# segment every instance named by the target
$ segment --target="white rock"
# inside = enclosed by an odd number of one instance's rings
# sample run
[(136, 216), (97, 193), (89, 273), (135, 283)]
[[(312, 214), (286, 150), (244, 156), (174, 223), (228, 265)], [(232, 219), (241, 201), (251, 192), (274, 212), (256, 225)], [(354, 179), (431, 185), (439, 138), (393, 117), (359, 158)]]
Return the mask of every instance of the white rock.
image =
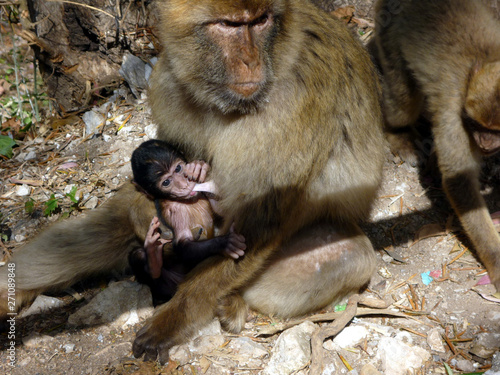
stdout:
[(446, 352), (443, 342), (443, 341), (440, 328), (434, 328), (427, 333), (427, 342), (430, 348), (434, 351), (443, 353)]
[(24, 242), (26, 240), (26, 236), (22, 234), (18, 234), (14, 236), (15, 241), (19, 243), (22, 242)]
[(186, 344), (175, 346), (169, 350), (169, 355), (171, 359), (177, 361), (182, 366), (190, 362), (194, 354), (209, 354), (210, 352), (224, 344), (225, 340), (224, 336), (222, 334), (220, 323), (216, 318), (212, 322), (198, 331), (196, 337)]
[(64, 305), (64, 302), (56, 298), (43, 295), (39, 295), (32, 304), (27, 310), (20, 314), (20, 317), (26, 317), (30, 315), (39, 314)]
[(64, 194), (69, 194), (75, 185), (73, 184), (67, 184), (64, 188), (63, 190)]
[(345, 348), (351, 348), (362, 342), (368, 335), (368, 328), (361, 326), (350, 326), (345, 328), (333, 339), (333, 343), (339, 347), (344, 349)]
[(335, 375), (337, 374), (336, 370), (335, 365), (334, 363), (329, 363), (327, 364), (326, 364), (321, 374), (322, 375)]
[(291, 328), (282, 333), (278, 339), (272, 351), (272, 355), (268, 365), (262, 372), (266, 375), (287, 375), (300, 370), (305, 367), (310, 360), (311, 352), (310, 340), (312, 335), (316, 328), (314, 323), (307, 321), (299, 325)]
[(377, 360), (381, 360), (385, 375), (400, 375), (416, 369), (420, 369), (431, 357), (429, 352), (421, 348), (411, 346), (391, 337), (382, 337), (379, 342), (376, 358)]
[(195, 354), (207, 354), (224, 344), (226, 340), (222, 334), (216, 335), (202, 335), (189, 342), (188, 346), (191, 352)]
[(196, 337), (197, 335), (197, 337), (205, 335), (218, 335), (222, 334), (222, 329), (220, 323), (218, 319), (213, 319), (211, 322), (202, 328), (198, 330)]
[(65, 351), (65, 353), (70, 353), (74, 351), (75, 345), (76, 344), (66, 344), (62, 347)]
[(266, 350), (264, 346), (252, 340), (248, 337), (239, 337), (231, 340), (228, 346), (237, 357), (240, 366), (256, 367), (262, 363), (258, 360), (265, 358), (269, 355), (268, 351)]
[(95, 195), (85, 202), (84, 207), (88, 209), (93, 209), (97, 207), (99, 201), (97, 197)]
[(128, 135), (132, 130), (133, 132), (134, 126), (125, 126), (121, 128), (120, 128), (117, 134), (122, 135)]
[(29, 152), (25, 157), (26, 162), (28, 160), (36, 159), (37, 155), (35, 151), (29, 151)]
[(178, 362), (180, 366), (183, 366), (191, 361), (192, 355), (188, 345), (180, 345), (172, 347), (169, 351), (169, 358), (174, 361)]
[(394, 259), (390, 256), (386, 254), (385, 254), (383, 255), (382, 256), (382, 260), (386, 263), (391, 263), (393, 260)]
[(146, 126), (144, 130), (146, 134), (149, 139), (155, 139), (157, 136), (157, 127), (155, 124), (151, 124), (151, 125)]
[(94, 325), (113, 322), (113, 326), (125, 328), (128, 325), (133, 325), (146, 318), (152, 315), (153, 310), (151, 293), (147, 286), (131, 281), (121, 281), (112, 284), (106, 289), (95, 296), (89, 303), (78, 310), (68, 318), (68, 324), (73, 325)]
[(458, 359), (457, 362), (456, 366), (460, 371), (469, 372), (474, 372), (478, 369), (474, 366), (474, 363), (475, 362), (464, 359)]
[(492, 366), (489, 370), (484, 373), (484, 375), (500, 375), (500, 352), (497, 352), (493, 355), (492, 360)]
[(495, 322), (500, 325), (500, 311), (496, 310), (490, 310), (486, 315), (486, 319), (491, 322)]
[(82, 120), (84, 121), (87, 135), (92, 135), (98, 132), (98, 126), (104, 122), (105, 121), (105, 117), (101, 114), (97, 112), (94, 110), (90, 110), (82, 115)]
[(27, 196), (30, 194), (31, 190), (32, 189), (28, 186), (23, 184), (24, 185), (20, 185), (16, 186), (15, 193), (18, 196)]

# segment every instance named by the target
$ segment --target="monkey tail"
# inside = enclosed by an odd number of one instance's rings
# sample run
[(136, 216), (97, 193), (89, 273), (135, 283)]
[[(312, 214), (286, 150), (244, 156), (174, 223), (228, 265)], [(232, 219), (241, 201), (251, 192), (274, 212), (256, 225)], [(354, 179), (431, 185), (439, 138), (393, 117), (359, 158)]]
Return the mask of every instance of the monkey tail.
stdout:
[[(14, 286), (18, 308), (41, 292), (49, 290), (60, 290), (83, 278), (118, 268), (124, 269), (127, 265), (127, 255), (134, 247), (142, 245), (140, 237), (136, 232), (142, 235), (140, 227), (144, 223), (144, 231), (147, 230), (148, 224), (154, 214), (154, 205), (149, 202), (149, 210), (146, 209), (149, 201), (132, 187), (126, 186), (101, 207), (75, 219), (58, 222), (43, 231), (27, 244), (14, 252), (13, 256), (4, 267), (0, 267), (0, 299), (8, 299), (4, 295), (10, 286)], [(140, 213), (144, 218), (137, 218)]]

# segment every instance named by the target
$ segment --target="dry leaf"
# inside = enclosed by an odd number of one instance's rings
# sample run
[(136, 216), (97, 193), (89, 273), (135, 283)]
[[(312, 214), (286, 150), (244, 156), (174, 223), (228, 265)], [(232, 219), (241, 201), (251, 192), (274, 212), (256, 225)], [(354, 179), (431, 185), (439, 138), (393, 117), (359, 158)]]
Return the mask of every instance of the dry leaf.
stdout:
[(497, 293), (493, 295), (488, 295), (481, 293), (479, 293), (481, 297), (482, 297), (487, 300), (491, 302), (500, 303), (500, 295), (497, 295), (500, 293)]
[(76, 64), (68, 67), (63, 66), (64, 73), (68, 75), (74, 72), (78, 69), (79, 65), (80, 64)]
[(39, 180), (22, 179), (10, 178), (10, 181), (15, 184), (25, 184), (31, 186), (43, 186), (43, 181)]
[(58, 119), (58, 118), (53, 117), (49, 119), (49, 123), (51, 127), (55, 130), (61, 126), (63, 126), (69, 124), (74, 124), (81, 120), (80, 119), (77, 115), (72, 115), (65, 118)]
[(342, 7), (335, 10), (336, 11), (331, 12), (332, 15), (338, 19), (345, 21), (348, 24), (354, 15), (355, 11), (355, 7), (353, 6), (345, 6), (347, 7)]
[(479, 285), (486, 285), (491, 283), (491, 281), (488, 275), (486, 274), (480, 278), (476, 284), (476, 286)]
[(15, 118), (10, 118), (1, 124), (2, 129), (9, 128), (11, 132), (15, 133), (19, 131), (20, 129), (20, 120)]
[(203, 373), (205, 374), (208, 370), (211, 364), (211, 363), (206, 357), (202, 357), (199, 362), (199, 364)]

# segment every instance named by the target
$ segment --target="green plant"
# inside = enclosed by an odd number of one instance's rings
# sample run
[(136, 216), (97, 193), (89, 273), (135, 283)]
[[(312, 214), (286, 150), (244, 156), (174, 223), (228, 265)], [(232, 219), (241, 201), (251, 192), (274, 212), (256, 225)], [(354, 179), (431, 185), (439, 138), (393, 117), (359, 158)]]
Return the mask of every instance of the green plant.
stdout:
[(28, 214), (32, 214), (34, 212), (35, 206), (35, 202), (32, 198), (28, 198), (30, 199), (25, 203), (25, 210)]
[(59, 206), (59, 200), (54, 196), (56, 195), (52, 194), (51, 195), (48, 201), (44, 203), (45, 208), (43, 212), (44, 214), (44, 216), (49, 216), (55, 213)]
[(68, 216), (75, 210), (80, 210), (79, 203), (80, 205), (81, 200), (80, 198), (76, 198), (77, 188), (77, 186), (73, 186), (70, 192), (65, 195), (70, 199), (72, 203), (69, 209), (69, 211), (65, 212), (62, 214), (62, 218), (70, 217)]
[(0, 136), (0, 155), (6, 156), (7, 158), (11, 158), (13, 155), (13, 147), (18, 144), (11, 138), (7, 136), (1, 135)]
[[(29, 64), (30, 47), (24, 43), (20, 43), (16, 31), (20, 26), (20, 4), (15, 2), (6, 4), (0, 6), (0, 19), (4, 22), (9, 24), (11, 30), (6, 33), (0, 33), (0, 44), (5, 45), (8, 38), (12, 43), (10, 50), (3, 53), (0, 58), (0, 76), (6, 83), (7, 91), (0, 100), (0, 132), (5, 135), (9, 131), (9, 136), (15, 140), (24, 138), (24, 134), (36, 124), (41, 121), (40, 108), (50, 108), (50, 101), (45, 93), (39, 93), (39, 88), (42, 83), (40, 76), (37, 71), (37, 62), (33, 53), (33, 65)], [(1, 156), (12, 157), (12, 145), (4, 146), (5, 150), (0, 151)]]
[(79, 199), (76, 198), (76, 194), (77, 190), (76, 184), (75, 186), (73, 186), (69, 194), (68, 192), (66, 195), (73, 203), (73, 204), (77, 204), (79, 203)]

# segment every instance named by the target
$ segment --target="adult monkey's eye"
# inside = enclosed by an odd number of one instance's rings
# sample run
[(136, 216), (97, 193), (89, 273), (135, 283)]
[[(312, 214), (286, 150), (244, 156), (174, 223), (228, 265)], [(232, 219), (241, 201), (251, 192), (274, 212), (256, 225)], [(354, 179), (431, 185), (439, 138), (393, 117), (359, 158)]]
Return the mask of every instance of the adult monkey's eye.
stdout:
[(175, 172), (176, 173), (180, 173), (182, 169), (182, 167), (180, 164), (176, 167)]
[(265, 24), (268, 20), (269, 16), (266, 14), (264, 14), (252, 22), (252, 25), (260, 25)]
[(163, 187), (168, 187), (170, 185), (171, 181), (170, 179), (167, 179), (163, 181), (162, 184)]

